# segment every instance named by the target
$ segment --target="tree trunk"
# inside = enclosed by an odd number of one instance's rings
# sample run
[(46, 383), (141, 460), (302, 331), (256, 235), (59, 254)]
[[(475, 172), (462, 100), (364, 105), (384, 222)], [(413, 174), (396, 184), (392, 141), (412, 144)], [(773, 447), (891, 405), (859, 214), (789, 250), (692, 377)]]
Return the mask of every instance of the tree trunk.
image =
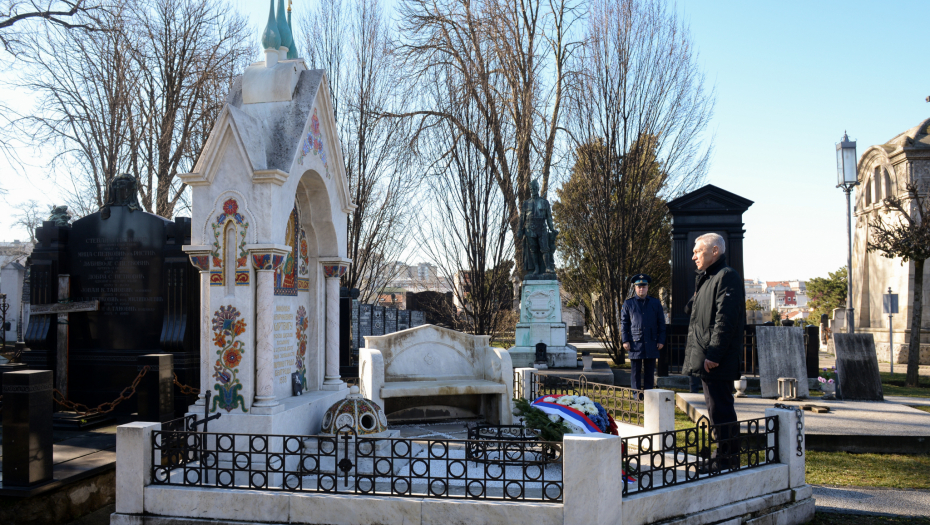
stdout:
[[(922, 312), (922, 297), (924, 269), (925, 259), (914, 259), (915, 274), (914, 279), (914, 291), (911, 324), (911, 337), (909, 345), (906, 381), (906, 386), (911, 387), (917, 387), (919, 379), (919, 368)], [(892, 348), (890, 359), (894, 359), (894, 353)]]

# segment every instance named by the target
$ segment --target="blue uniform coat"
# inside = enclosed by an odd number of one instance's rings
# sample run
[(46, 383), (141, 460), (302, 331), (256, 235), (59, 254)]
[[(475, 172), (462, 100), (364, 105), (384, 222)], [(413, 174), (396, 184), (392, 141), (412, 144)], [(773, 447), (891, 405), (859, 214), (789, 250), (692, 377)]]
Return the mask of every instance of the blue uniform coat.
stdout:
[(635, 296), (624, 302), (621, 311), (621, 321), (622, 343), (630, 342), (629, 359), (655, 359), (659, 358), (658, 344), (665, 344), (666, 338), (666, 326), (664, 312), (659, 299), (649, 296), (642, 300)]

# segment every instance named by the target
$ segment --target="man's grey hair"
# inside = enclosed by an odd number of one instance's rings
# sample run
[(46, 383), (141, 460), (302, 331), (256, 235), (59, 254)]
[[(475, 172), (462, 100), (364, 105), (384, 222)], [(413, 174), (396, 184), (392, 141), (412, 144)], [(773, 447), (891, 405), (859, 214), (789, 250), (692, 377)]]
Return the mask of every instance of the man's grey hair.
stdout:
[(705, 247), (712, 247), (716, 246), (720, 255), (724, 254), (726, 248), (725, 241), (721, 235), (714, 233), (708, 233), (698, 237), (695, 241), (696, 244), (700, 243)]

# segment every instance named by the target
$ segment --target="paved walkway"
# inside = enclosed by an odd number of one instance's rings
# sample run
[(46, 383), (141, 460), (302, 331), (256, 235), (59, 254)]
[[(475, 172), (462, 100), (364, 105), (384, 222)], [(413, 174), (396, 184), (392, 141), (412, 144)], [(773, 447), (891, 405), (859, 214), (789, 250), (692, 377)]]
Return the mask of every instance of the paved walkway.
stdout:
[(930, 516), (930, 490), (897, 489), (862, 487), (843, 487), (813, 486), (813, 493), (816, 503), (817, 511), (843, 513), (872, 514), (894, 516)]

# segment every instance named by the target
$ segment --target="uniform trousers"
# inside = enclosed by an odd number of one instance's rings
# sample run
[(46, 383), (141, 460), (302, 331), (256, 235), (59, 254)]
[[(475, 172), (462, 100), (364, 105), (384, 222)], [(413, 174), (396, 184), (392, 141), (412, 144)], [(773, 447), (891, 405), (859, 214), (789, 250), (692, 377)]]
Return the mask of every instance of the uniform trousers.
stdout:
[(631, 359), (631, 387), (634, 389), (653, 389), (655, 385), (655, 377), (656, 359)]

